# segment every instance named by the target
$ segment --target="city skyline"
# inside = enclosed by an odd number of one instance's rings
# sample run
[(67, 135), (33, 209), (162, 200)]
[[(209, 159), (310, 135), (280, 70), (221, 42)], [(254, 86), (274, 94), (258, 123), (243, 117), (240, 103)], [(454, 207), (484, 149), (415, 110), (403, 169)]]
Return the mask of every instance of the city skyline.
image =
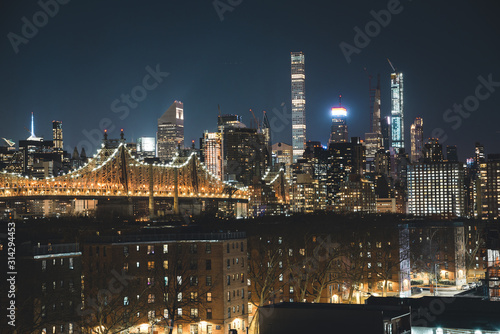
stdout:
[[(0, 126), (1, 136), (16, 141), (26, 138), (23, 128), (29, 126), (29, 114), (35, 112), (37, 135), (50, 139), (52, 120), (62, 121), (66, 148), (69, 152), (82, 141), (102, 135), (101, 124), (107, 125), (111, 136), (118, 137), (119, 129), (124, 128), (128, 140), (154, 135), (156, 120), (175, 99), (186, 103), (185, 142), (199, 139), (204, 130), (215, 131), (218, 103), (223, 113), (239, 114), (248, 126), (252, 117), (248, 110), (267, 111), (273, 128), (273, 142), (291, 143), (290, 67), (286, 56), (298, 49), (308, 56), (308, 95), (307, 140), (327, 141), (329, 133), (329, 112), (339, 93), (345, 97), (350, 133), (361, 138), (369, 129), (367, 80), (364, 68), (372, 75), (381, 74), (381, 117), (390, 115), (390, 68), (387, 57), (405, 74), (405, 127), (409, 129), (409, 120), (419, 117), (425, 118), (424, 138), (432, 137), (434, 128), (442, 128), (447, 139), (444, 145), (457, 145), (461, 161), (472, 154), (475, 142), (481, 142), (489, 153), (495, 153), (494, 145), (500, 135), (495, 125), (499, 115), (493, 112), (500, 98), (494, 84), (482, 94), (490, 93), (473, 112), (454, 113), (453, 104), (466, 104), (480, 83), (500, 81), (496, 45), (491, 44), (500, 29), (493, 19), (496, 8), (485, 1), (473, 4), (462, 1), (453, 8), (436, 3), (435, 14), (419, 3), (401, 3), (402, 11), (392, 15), (391, 22), (380, 30), (360, 52), (351, 54), (349, 64), (338, 45), (343, 42), (355, 46), (356, 27), (362, 27), (374, 20), (373, 12), (378, 13), (388, 7), (386, 2), (361, 2), (357, 7), (341, 3), (336, 9), (345, 16), (332, 22), (332, 27), (311, 25), (322, 20), (333, 6), (295, 8), (291, 6), (285, 8), (281, 4), (243, 3), (224, 13), (222, 21), (210, 2), (186, 12), (183, 4), (154, 4), (120, 9), (116, 15), (110, 16), (114, 3), (106, 4), (98, 10), (93, 3), (60, 5), (57, 14), (25, 44), (19, 44), (17, 54), (8, 38), (4, 38), (0, 69), (3, 74), (1, 113), (10, 120)], [(40, 8), (37, 4), (25, 9), (12, 2), (4, 4), (1, 27), (6, 36), (11, 32), (20, 35), (24, 16), (29, 21)], [(167, 9), (183, 13), (179, 33), (161, 28), (169, 21), (160, 15)], [(304, 27), (300, 33), (286, 32), (292, 22), (280, 15), (284, 11), (294, 18), (305, 10)], [(133, 34), (122, 20), (135, 11), (138, 26), (145, 16), (152, 22)], [(252, 16), (258, 19), (272, 18), (250, 34), (243, 31)], [(96, 22), (90, 26), (72, 24), (82, 12)], [(413, 55), (418, 48), (433, 51), (427, 58)], [(202, 47), (216, 51), (201, 57), (194, 51)], [(130, 106), (121, 99), (122, 94), (138, 97)], [(148, 52), (122, 52), (134, 45)], [(264, 58), (256, 59), (255, 52), (270, 49)], [(448, 13), (452, 19), (444, 22), (438, 13)], [(117, 40), (104, 36), (94, 39), (102, 30)], [(242, 40), (229, 47), (225, 46), (236, 37)], [(427, 38), (412, 37), (418, 31)], [(247, 47), (260, 40), (255, 50)], [(420, 26), (422, 16), (429, 26)], [(408, 134), (406, 130), (406, 146), (410, 145)], [(167, 43), (157, 45), (163, 37)], [(181, 18), (171, 17), (176, 24)], [(246, 76), (245, 83), (237, 79)]]

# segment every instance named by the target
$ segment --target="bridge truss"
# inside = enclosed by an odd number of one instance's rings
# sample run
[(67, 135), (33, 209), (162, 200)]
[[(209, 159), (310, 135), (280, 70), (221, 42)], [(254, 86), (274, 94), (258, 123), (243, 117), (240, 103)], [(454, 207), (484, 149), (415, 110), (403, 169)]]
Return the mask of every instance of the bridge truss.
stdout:
[(151, 197), (151, 189), (154, 197), (165, 198), (169, 197), (222, 199), (227, 198), (248, 200), (250, 194), (246, 188), (236, 188), (220, 180), (209, 172), (194, 153), (187, 157), (176, 157), (172, 163), (168, 164), (155, 163), (151, 164), (136, 160), (124, 143), (120, 143), (117, 148), (111, 149), (103, 146), (91, 160), (85, 165), (64, 175), (42, 179), (29, 178), (21, 175), (4, 172), (0, 174), (0, 198), (28, 197), (63, 197), (86, 198), (111, 197)]

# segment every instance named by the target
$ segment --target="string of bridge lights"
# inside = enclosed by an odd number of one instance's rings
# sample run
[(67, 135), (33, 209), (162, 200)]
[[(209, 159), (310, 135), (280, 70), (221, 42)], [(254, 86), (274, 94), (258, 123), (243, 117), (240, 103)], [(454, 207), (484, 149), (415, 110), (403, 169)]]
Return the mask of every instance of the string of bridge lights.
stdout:
[[(100, 148), (87, 163), (67, 173), (63, 173), (61, 176), (53, 177), (46, 177), (45, 180), (55, 181), (60, 178), (64, 178), (68, 177), (73, 178), (77, 178), (83, 176), (80, 172), (85, 169), (89, 168), (93, 163), (97, 165), (91, 169), (91, 172), (95, 172), (101, 169), (115, 158), (122, 146), (129, 154), (130, 158), (134, 160), (135, 166), (142, 165), (150, 165), (142, 161), (138, 161), (133, 155), (130, 149), (124, 143), (120, 143), (110, 156), (104, 161), (98, 164), (97, 159), (100, 155), (105, 146), (104, 142)], [(197, 154), (193, 151), (182, 165), (176, 164), (179, 157), (178, 153), (175, 154), (173, 161), (167, 164), (163, 164), (153, 163), (152, 165), (156, 167), (171, 168), (180, 169), (186, 167)], [(209, 175), (212, 181), (220, 182), (228, 186), (233, 187), (237, 190), (244, 192), (248, 192), (248, 187), (239, 187), (227, 181), (222, 181), (206, 167), (204, 163), (200, 162), (199, 163), (205, 173)], [(7, 176), (20, 179), (30, 179), (29, 176), (24, 176), (19, 173), (11, 173), (4, 170), (3, 173)], [(40, 180), (32, 176), (31, 180), (36, 181)]]

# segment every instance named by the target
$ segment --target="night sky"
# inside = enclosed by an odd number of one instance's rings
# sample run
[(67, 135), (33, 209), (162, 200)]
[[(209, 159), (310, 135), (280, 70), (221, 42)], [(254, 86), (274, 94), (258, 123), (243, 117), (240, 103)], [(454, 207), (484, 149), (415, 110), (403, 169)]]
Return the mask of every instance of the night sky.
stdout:
[[(351, 63), (347, 62), (339, 46), (342, 41), (354, 46), (355, 26), (365, 31), (365, 25), (374, 19), (370, 12), (379, 12), (395, 5), (396, 1), (298, 1), (218, 0), (219, 14), (211, 1), (117, 1), (71, 1), (60, 5), (53, 17), (44, 17), (37, 1), (3, 0), (0, 6), (1, 53), (0, 58), (0, 136), (16, 141), (27, 138), (31, 112), (35, 113), (35, 134), (51, 140), (51, 120), (63, 121), (65, 148), (71, 152), (75, 146), (86, 146), (87, 153), (95, 153), (98, 134), (105, 125), (115, 138), (123, 127), (128, 141), (155, 135), (157, 120), (175, 99), (184, 102), (186, 144), (199, 138), (204, 130), (215, 131), (219, 104), (223, 113), (239, 113), (248, 126), (252, 121), (251, 108), (260, 119), (263, 109), (267, 111), (274, 127), (273, 140), (291, 143), (290, 94), (290, 51), (304, 51), (306, 59), (306, 87), (307, 139), (327, 142), (330, 129), (329, 108), (338, 104), (338, 95), (342, 93), (344, 106), (348, 108), (349, 136), (360, 136), (369, 131), (368, 80), (364, 68), (375, 77), (380, 72), (382, 88), (382, 116), (390, 113), (390, 68), (386, 57), (405, 75), (405, 128), (408, 151), (410, 126), (416, 116), (424, 118), (424, 137), (430, 137), (434, 128), (442, 128), (447, 138), (444, 144), (457, 144), (461, 160), (471, 156), (475, 141), (483, 142), (487, 153), (500, 153), (500, 45), (500, 9), (496, 0), (442, 1), (402, 0), (386, 27), (373, 32), (369, 43), (351, 56)], [(469, 114), (445, 113), (456, 104), (463, 104), (465, 99), (470, 103), (479, 102)], [(474, 99), (480, 76), (495, 83), (489, 89), (478, 89), (483, 100)], [(30, 38), (23, 37), (24, 16), (31, 25), (35, 19), (40, 26), (37, 33), (24, 29)], [(130, 101), (130, 107), (120, 100), (121, 96), (135, 92), (140, 102)], [(158, 81), (150, 78), (143, 83), (145, 76), (159, 68)], [(442, 118), (448, 114), (449, 123)]]

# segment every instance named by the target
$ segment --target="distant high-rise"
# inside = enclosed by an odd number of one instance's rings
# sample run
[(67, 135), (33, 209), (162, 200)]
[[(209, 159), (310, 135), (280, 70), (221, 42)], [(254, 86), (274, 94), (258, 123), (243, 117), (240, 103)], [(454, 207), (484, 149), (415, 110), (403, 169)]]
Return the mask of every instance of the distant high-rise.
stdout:
[(266, 153), (267, 144), (263, 134), (258, 132), (257, 129), (230, 127), (232, 128), (224, 129), (223, 140), (223, 152), (225, 165), (223, 166), (224, 178), (227, 181), (235, 181), (240, 182), (247, 187), (255, 180), (260, 180), (264, 174), (266, 169), (266, 163), (268, 160)]
[(156, 155), (156, 142), (154, 137), (141, 137), (137, 139), (136, 149), (136, 153), (139, 158), (154, 158)]
[(488, 154), (488, 158), (487, 162), (483, 162), (480, 167), (480, 179), (481, 203), (480, 218), (491, 220), (491, 221), (500, 219), (500, 154)]
[(387, 116), (382, 119), (381, 125), (381, 129), (383, 142), (383, 146), (384, 150), (388, 151), (391, 146), (391, 116)]
[(63, 149), (63, 139), (62, 122), (54, 120), (52, 124), (53, 126), (53, 137), (54, 149), (60, 151), (64, 150)]
[(381, 104), (380, 75), (378, 76), (377, 85), (376, 89), (371, 87), (371, 75), (369, 82), (370, 100), (370, 113), (371, 121), (370, 128), (371, 132), (365, 134), (365, 141), (366, 153), (367, 161), (373, 162), (375, 160), (375, 156), (378, 150), (384, 147), (383, 140), (380, 108)]
[(446, 160), (449, 162), (458, 162), (458, 156), (457, 149), (456, 145), (447, 145), (446, 150)]
[(475, 156), (474, 158), (476, 166), (479, 167), (480, 164), (486, 162), (484, 150), (484, 146), (478, 142), (476, 142), (475, 145)]
[(223, 180), (223, 169), (222, 146), (222, 132), (215, 132), (211, 133), (207, 131), (203, 134), (202, 143), (203, 159), (207, 170), (217, 177), (219, 180)]
[(439, 142), (438, 139), (433, 138), (429, 138), (427, 142), (424, 146), (424, 161), (427, 163), (434, 163), (443, 162), (444, 158), (443, 155), (442, 146)]
[(176, 100), (158, 120), (157, 145), (157, 156), (162, 161), (168, 161), (172, 159), (180, 146), (182, 149), (184, 146), (184, 126), (183, 103)]
[(403, 97), (403, 74), (400, 72), (394, 71), (396, 72), (391, 73), (391, 130), (391, 136), (392, 142), (391, 146), (398, 149), (405, 147), (404, 142), (404, 112), (403, 108), (404, 104)]
[(291, 169), (293, 153), (292, 146), (281, 142), (279, 142), (272, 145), (272, 154), (275, 165), (284, 165), (286, 174), (291, 177)]
[(262, 133), (264, 136), (266, 147), (266, 156), (267, 158), (266, 163), (266, 167), (268, 167), (272, 166), (272, 139), (271, 132), (272, 134), (270, 123), (266, 113), (264, 110), (263, 114), (262, 131)]
[(305, 58), (303, 52), (291, 52), (291, 88), (292, 110), (292, 136), (293, 158), (293, 162), (297, 162), (297, 159), (302, 158), (305, 149), (306, 137), (306, 111), (305, 106), (306, 102), (305, 93)]
[(329, 143), (348, 143), (348, 128), (346, 122), (347, 112), (346, 108), (342, 107), (335, 107), (331, 109), (332, 122)]
[(423, 153), (423, 121), (421, 117), (417, 117), (414, 122), (411, 126), (411, 162), (414, 163), (418, 162), (422, 159)]

